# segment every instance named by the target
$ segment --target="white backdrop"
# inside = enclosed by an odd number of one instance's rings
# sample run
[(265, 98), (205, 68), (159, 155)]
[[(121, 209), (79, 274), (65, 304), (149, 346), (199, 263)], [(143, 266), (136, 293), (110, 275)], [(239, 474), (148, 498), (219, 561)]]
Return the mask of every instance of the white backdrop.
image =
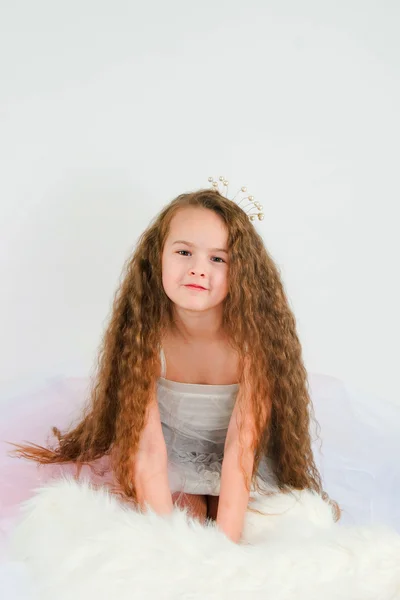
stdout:
[(179, 193), (207, 185), (208, 175), (228, 177), (231, 193), (244, 184), (265, 207), (266, 219), (256, 225), (280, 267), (297, 321), (308, 370), (334, 377), (400, 407), (398, 376), (399, 304), (398, 262), (400, 246), (396, 217), (399, 196), (400, 76), (400, 4), (395, 0), (367, 1), (205, 0), (195, 3), (182, 0), (130, 1), (71, 0), (63, 2), (21, 0), (2, 2), (0, 22), (0, 242), (1, 295), (0, 300), (0, 384), (3, 389), (31, 386), (33, 380), (56, 375), (86, 375), (92, 367), (122, 266), (142, 231), (163, 205)]

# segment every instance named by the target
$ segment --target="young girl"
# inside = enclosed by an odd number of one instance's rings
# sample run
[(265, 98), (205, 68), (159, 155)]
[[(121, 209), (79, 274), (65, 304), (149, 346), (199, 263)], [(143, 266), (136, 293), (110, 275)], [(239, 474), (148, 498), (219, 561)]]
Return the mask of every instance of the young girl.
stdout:
[[(73, 462), (82, 466), (108, 455), (116, 481), (124, 497), (142, 508), (149, 506), (160, 514), (169, 513), (175, 504), (187, 507), (190, 514), (202, 520), (214, 518), (218, 527), (236, 543), (240, 540), (251, 484), (260, 489), (262, 482), (275, 482), (281, 490), (309, 488), (322, 494), (321, 480), (313, 458), (309, 428), (311, 406), (305, 369), (294, 317), (288, 303), (278, 270), (247, 213), (239, 204), (225, 197), (213, 181), (213, 188), (180, 195), (164, 208), (142, 235), (134, 253), (126, 265), (125, 275), (115, 298), (111, 319), (100, 351), (97, 377), (91, 390), (90, 405), (77, 426), (62, 434), (57, 429), (58, 445), (53, 449), (32, 445), (18, 446), (17, 454), (44, 464)], [(250, 204), (258, 209), (263, 208), (249, 195)]]

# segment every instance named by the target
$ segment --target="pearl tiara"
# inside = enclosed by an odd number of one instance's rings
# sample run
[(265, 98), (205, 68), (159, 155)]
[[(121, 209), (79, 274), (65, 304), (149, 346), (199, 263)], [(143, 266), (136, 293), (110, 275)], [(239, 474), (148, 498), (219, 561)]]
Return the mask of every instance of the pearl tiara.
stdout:
[[(232, 200), (238, 204), (248, 215), (250, 221), (254, 221), (258, 217), (259, 220), (263, 220), (265, 214), (262, 212), (263, 206), (257, 201), (255, 201), (254, 196), (250, 195), (243, 196), (239, 201), (236, 201), (237, 196), (241, 193), (245, 194), (247, 192), (247, 188), (244, 185), (238, 192)], [(212, 187), (225, 197), (229, 199), (227, 195), (229, 182), (222, 176), (220, 176), (218, 181), (214, 180), (213, 177), (209, 177), (208, 180), (212, 185)], [(242, 202), (246, 201), (247, 199), (249, 202), (248, 204), (241, 206)], [(222, 192), (219, 186), (221, 181), (222, 185)], [(257, 212), (251, 212), (255, 208)], [(247, 210), (249, 206), (251, 210)]]

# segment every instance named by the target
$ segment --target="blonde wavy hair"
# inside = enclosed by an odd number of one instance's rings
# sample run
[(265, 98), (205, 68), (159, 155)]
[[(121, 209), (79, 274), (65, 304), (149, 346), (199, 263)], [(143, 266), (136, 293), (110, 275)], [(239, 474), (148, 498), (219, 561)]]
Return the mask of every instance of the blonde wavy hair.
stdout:
[[(155, 392), (157, 375), (160, 371), (159, 350), (163, 335), (170, 330), (173, 322), (172, 302), (165, 293), (162, 283), (161, 258), (172, 218), (183, 207), (197, 207), (212, 210), (222, 219), (228, 229), (229, 273), (229, 290), (223, 304), (223, 326), (240, 359), (240, 384), (251, 384), (254, 415), (268, 415), (256, 420), (254, 479), (261, 457), (270, 457), (280, 490), (311, 489), (326, 498), (311, 447), (310, 418), (315, 421), (295, 318), (288, 304), (278, 268), (265, 247), (262, 239), (242, 208), (213, 189), (204, 189), (180, 195), (163, 208), (140, 237), (133, 254), (124, 265), (124, 275), (115, 296), (110, 321), (103, 337), (97, 361), (96, 377), (91, 385), (88, 405), (79, 423), (65, 433), (52, 429), (59, 440), (55, 448), (33, 445), (18, 445), (15, 454), (44, 464), (72, 462), (82, 466), (109, 454), (113, 472), (124, 497), (136, 502), (136, 492), (132, 476), (133, 466), (150, 399)], [(249, 367), (244, 370), (245, 358)], [(340, 514), (336, 504), (336, 518)]]

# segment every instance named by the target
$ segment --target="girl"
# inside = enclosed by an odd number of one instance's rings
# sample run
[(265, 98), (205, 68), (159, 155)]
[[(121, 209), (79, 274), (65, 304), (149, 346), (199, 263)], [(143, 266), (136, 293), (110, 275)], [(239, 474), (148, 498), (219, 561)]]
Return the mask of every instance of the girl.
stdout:
[(133, 255), (126, 264), (124, 278), (115, 297), (111, 319), (100, 350), (97, 376), (91, 390), (90, 404), (78, 425), (63, 434), (54, 429), (59, 441), (54, 449), (27, 444), (18, 446), (17, 454), (44, 464), (73, 462), (79, 465), (91, 463), (107, 454), (121, 494), (141, 508), (148, 506), (160, 514), (172, 512), (174, 504), (187, 507), (191, 515), (202, 520), (214, 518), (218, 527), (233, 541), (239, 542), (252, 483), (259, 491), (262, 483), (274, 481), (281, 490), (308, 488), (322, 494), (321, 479), (313, 459), (309, 428), (311, 405), (301, 347), (296, 331), (295, 319), (289, 307), (278, 270), (245, 210), (235, 202), (225, 197), (213, 181), (213, 188), (180, 195), (162, 210), (142, 235)]

